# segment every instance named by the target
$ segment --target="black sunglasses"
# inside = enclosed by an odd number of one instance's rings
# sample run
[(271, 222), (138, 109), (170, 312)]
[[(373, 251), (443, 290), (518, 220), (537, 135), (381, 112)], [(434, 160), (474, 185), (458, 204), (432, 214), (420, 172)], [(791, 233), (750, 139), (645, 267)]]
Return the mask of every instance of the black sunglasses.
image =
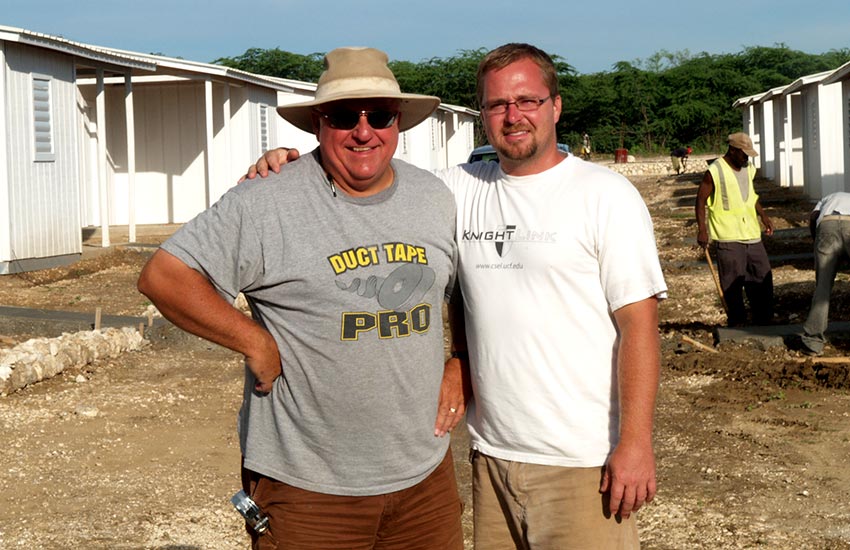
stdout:
[(358, 124), (361, 116), (365, 115), (368, 123), (373, 129), (386, 129), (393, 125), (399, 114), (398, 112), (382, 110), (370, 111), (345, 111), (341, 110), (330, 113), (325, 113), (314, 109), (315, 113), (325, 119), (331, 128), (343, 130), (353, 130)]

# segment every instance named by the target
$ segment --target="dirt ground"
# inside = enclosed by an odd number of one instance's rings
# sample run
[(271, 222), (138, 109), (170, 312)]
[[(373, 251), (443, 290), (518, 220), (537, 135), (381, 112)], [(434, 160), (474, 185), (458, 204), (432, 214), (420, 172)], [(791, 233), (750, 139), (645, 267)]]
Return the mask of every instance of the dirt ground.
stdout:
[[(766, 349), (756, 344), (721, 344), (716, 354), (684, 341), (683, 336), (714, 349), (714, 329), (725, 322), (711, 276), (696, 247), (692, 206), (700, 175), (632, 178), (651, 210), (670, 296), (661, 306), (662, 380), (657, 409), (656, 436), (659, 492), (654, 502), (638, 514), (643, 548), (665, 550), (699, 548), (850, 549), (850, 387), (847, 363), (815, 363), (795, 351), (794, 341)], [(0, 398), (0, 548), (55, 549), (65, 548), (190, 550), (248, 548), (241, 521), (228, 500), (239, 487), (239, 455), (234, 423), (241, 393), (242, 366), (237, 355), (171, 328), (152, 335), (152, 346), (113, 360), (101, 361)], [(135, 279), (150, 252), (118, 249), (68, 267), (0, 278), (0, 304), (91, 312), (99, 305), (105, 314), (141, 315), (149, 303), (135, 291)], [(759, 182), (764, 205), (781, 231), (765, 241), (774, 261), (778, 324), (800, 324), (805, 317), (815, 281), (805, 220), (812, 205), (800, 195)], [(470, 497), (466, 430), (455, 430), (453, 444), (459, 481), (467, 504), (465, 525), (470, 542)], [(43, 334), (43, 328), (4, 320), (0, 324), (0, 348)], [(841, 273), (833, 295), (831, 318), (844, 321), (850, 312), (850, 276)], [(827, 357), (850, 357), (850, 337), (838, 335), (827, 348)], [(165, 235), (145, 235), (144, 240), (158, 243)]]

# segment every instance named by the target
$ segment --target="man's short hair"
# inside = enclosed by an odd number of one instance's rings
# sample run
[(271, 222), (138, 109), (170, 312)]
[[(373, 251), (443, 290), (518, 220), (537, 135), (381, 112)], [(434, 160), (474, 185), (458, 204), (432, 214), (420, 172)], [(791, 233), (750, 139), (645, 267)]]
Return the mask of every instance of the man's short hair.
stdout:
[(540, 67), (545, 84), (549, 89), (550, 97), (559, 96), (559, 84), (557, 72), (552, 58), (545, 52), (534, 46), (524, 43), (508, 43), (491, 51), (483, 58), (478, 67), (477, 76), (477, 86), (476, 93), (479, 106), (483, 106), (483, 77), (490, 71), (501, 69), (515, 62), (525, 59), (530, 59)]

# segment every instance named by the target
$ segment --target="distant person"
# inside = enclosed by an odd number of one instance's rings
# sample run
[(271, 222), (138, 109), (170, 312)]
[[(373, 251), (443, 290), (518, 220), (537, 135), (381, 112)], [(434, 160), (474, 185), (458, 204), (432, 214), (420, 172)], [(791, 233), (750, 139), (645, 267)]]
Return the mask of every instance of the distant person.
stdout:
[(691, 147), (679, 147), (671, 150), (671, 159), (673, 168), (676, 172), (677, 175), (686, 170), (688, 158), (692, 151)]
[[(457, 250), (454, 237), (455, 207), (451, 192), (433, 175), (394, 158), (400, 132), (425, 120), (440, 104), (437, 97), (401, 93), (383, 52), (368, 48), (339, 48), (328, 53), (313, 101), (277, 107), (280, 115), (299, 129), (316, 133), (320, 147), (263, 182), (249, 182), (235, 187), (167, 240), (143, 269), (138, 285), (168, 319), (186, 330), (243, 354), (246, 360), (244, 395), (238, 425), (243, 463), (243, 488), (271, 519), (266, 534), (250, 531), (254, 549), (350, 548), (418, 548), (463, 550), (460, 502), (448, 438), (442, 437), (464, 414), (463, 365), (459, 357), (443, 360), (442, 302), (452, 285)], [(247, 297), (253, 320), (230, 305), (239, 291)]]
[(750, 306), (753, 323), (757, 325), (771, 324), (773, 316), (773, 284), (771, 267), (761, 236), (760, 218), (769, 237), (774, 232), (773, 223), (762, 208), (753, 185), (756, 169), (748, 160), (758, 155), (749, 136), (744, 133), (734, 133), (728, 136), (728, 147), (725, 155), (710, 165), (699, 186), (695, 209), (698, 231), (697, 241), (700, 247), (707, 248), (710, 239), (715, 242), (720, 282), (728, 310), (727, 315), (729, 327), (747, 325), (747, 314), (744, 302), (744, 291)]
[[(478, 67), (477, 93), (483, 127), (500, 163), (470, 163), (438, 171), (458, 202), (459, 273), (466, 317), (473, 395), (467, 418), (473, 450), (473, 512), (475, 547), (480, 550), (515, 548), (529, 550), (638, 548), (639, 542), (635, 512), (657, 493), (652, 431), (660, 365), (657, 302), (666, 297), (666, 286), (658, 259), (651, 218), (636, 188), (619, 174), (558, 150), (556, 128), (562, 108), (556, 67), (548, 54), (529, 44), (505, 44), (488, 53)], [(287, 156), (286, 150), (273, 150), (248, 170), (249, 178), (277, 170)]]
[(585, 132), (582, 137), (582, 143), (580, 155), (582, 159), (589, 161), (591, 158), (591, 139), (589, 135)]
[(805, 352), (812, 355), (822, 355), (826, 341), (824, 333), (827, 330), (830, 298), (839, 263), (844, 258), (850, 258), (850, 192), (836, 192), (822, 198), (816, 205), (810, 215), (809, 225), (814, 242), (816, 277), (816, 284), (809, 314), (803, 326), (804, 332), (802, 339)]

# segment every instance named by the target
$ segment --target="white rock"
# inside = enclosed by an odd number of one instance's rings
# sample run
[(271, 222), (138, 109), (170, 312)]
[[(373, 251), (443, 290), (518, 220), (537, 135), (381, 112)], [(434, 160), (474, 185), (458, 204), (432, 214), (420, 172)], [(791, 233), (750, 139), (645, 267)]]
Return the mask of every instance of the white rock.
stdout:
[(53, 376), (70, 367), (82, 367), (101, 357), (116, 357), (125, 351), (137, 350), (148, 344), (135, 328), (126, 327), (122, 329), (108, 328), (100, 332), (82, 331), (75, 333), (65, 333), (57, 338), (34, 338), (7, 350), (0, 350), (0, 393), (5, 394), (31, 384)]
[(96, 407), (89, 405), (83, 404), (79, 404), (75, 410), (75, 414), (82, 417), (91, 418), (98, 417), (99, 411)]

